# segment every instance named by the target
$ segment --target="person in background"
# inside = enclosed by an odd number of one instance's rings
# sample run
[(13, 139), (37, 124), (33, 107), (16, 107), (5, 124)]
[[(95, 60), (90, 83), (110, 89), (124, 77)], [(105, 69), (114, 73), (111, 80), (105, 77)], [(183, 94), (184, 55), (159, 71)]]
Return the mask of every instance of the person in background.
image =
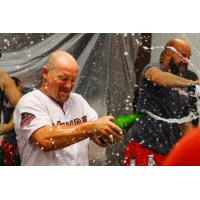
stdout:
[(43, 81), (39, 90), (35, 90), (23, 96), (17, 105), (14, 112), (14, 118), (15, 130), (17, 135), (17, 139), (22, 165), (89, 165), (88, 150), (89, 139), (91, 139), (95, 142), (100, 145), (99, 137), (106, 137), (111, 145), (115, 140), (119, 142), (122, 138), (119, 134), (122, 130), (111, 121), (115, 118), (111, 116), (105, 116), (98, 119), (97, 113), (89, 105), (84, 98), (80, 95), (72, 92), (78, 75), (78, 65), (75, 59), (69, 54), (63, 51), (56, 51), (49, 56), (46, 63), (43, 68)]
[(184, 135), (171, 151), (164, 161), (163, 164), (163, 166), (200, 166), (200, 144), (199, 146), (200, 140), (200, 128), (198, 127), (189, 132), (188, 134)]
[[(8, 134), (12, 134), (14, 130), (13, 129), (13, 119), (12, 115), (14, 108), (19, 100), (21, 98), (22, 94), (20, 90), (16, 85), (14, 80), (5, 72), (4, 71), (0, 71), (0, 123), (0, 135)], [(3, 145), (4, 142), (1, 142), (0, 147), (0, 165), (19, 165), (20, 163), (17, 154), (16, 145), (9, 145), (5, 148)]]
[(130, 156), (134, 157), (135, 161), (135, 165), (148, 165), (149, 155), (154, 157), (155, 165), (162, 165), (163, 161), (173, 147), (181, 137), (184, 134), (191, 130), (193, 127), (191, 122), (180, 124), (167, 122), (154, 118), (148, 114), (151, 113), (156, 116), (166, 119), (179, 119), (188, 116), (190, 110), (188, 94), (184, 90), (192, 84), (200, 84), (200, 80), (190, 80), (180, 77), (179, 75), (182, 70), (187, 68), (191, 54), (191, 49), (189, 44), (185, 39), (175, 38), (167, 42), (163, 52), (161, 54), (159, 63), (150, 63), (144, 68), (141, 74), (139, 88), (140, 91), (137, 106), (137, 112), (141, 112), (146, 113), (146, 116), (141, 120), (134, 124), (129, 131), (130, 142), (126, 150), (124, 159), (125, 165), (130, 165)]
[[(18, 148), (16, 138), (16, 134), (14, 129), (13, 118), (13, 113), (14, 109), (10, 104), (6, 95), (2, 92), (1, 99), (1, 109), (3, 113), (4, 119), (5, 124), (7, 124), (7, 128), (5, 129), (1, 129), (1, 133), (3, 136), (3, 138), (1, 142), (0, 143), (1, 150), (5, 153), (2, 154), (3, 160), (2, 166), (3, 165), (7, 165), (7, 166), (11, 165), (18, 166), (20, 165), (20, 157), (18, 152)], [(22, 94), (25, 94), (33, 90), (27, 87), (23, 87), (19, 79), (15, 77), (11, 77), (15, 84)]]

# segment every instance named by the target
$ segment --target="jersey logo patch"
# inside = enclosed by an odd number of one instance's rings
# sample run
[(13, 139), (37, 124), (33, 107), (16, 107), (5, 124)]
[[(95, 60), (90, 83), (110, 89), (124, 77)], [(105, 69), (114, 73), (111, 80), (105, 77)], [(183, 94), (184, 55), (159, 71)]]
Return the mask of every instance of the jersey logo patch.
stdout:
[(21, 114), (21, 119), (20, 128), (23, 128), (31, 123), (31, 122), (36, 116), (31, 113), (30, 113), (25, 112)]

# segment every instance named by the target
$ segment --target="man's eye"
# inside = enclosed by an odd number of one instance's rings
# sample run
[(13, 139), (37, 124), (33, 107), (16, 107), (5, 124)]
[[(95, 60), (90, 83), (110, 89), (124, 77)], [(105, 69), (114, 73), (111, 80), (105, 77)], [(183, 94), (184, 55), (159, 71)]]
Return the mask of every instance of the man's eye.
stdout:
[(60, 77), (62, 76), (58, 77), (58, 79), (63, 81), (68, 80), (64, 77)]

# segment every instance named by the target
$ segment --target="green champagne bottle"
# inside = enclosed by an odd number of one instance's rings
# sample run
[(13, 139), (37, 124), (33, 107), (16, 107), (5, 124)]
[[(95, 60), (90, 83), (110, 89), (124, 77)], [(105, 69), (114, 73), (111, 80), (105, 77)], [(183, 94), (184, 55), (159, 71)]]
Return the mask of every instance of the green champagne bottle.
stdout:
[[(123, 131), (119, 134), (122, 135), (124, 134), (124, 131), (128, 131), (129, 128), (136, 122), (140, 120), (144, 117), (144, 113), (138, 113), (140, 112), (136, 113), (130, 115), (122, 116), (115, 118), (112, 122), (119, 126)], [(101, 143), (101, 144), (105, 144), (107, 143), (107, 139), (102, 137), (100, 137), (98, 138)]]
[(119, 127), (125, 131), (127, 131), (134, 123), (138, 121), (144, 117), (144, 114), (142, 113), (134, 113), (134, 114), (123, 116), (118, 117), (113, 120), (113, 124), (114, 123), (119, 126)]

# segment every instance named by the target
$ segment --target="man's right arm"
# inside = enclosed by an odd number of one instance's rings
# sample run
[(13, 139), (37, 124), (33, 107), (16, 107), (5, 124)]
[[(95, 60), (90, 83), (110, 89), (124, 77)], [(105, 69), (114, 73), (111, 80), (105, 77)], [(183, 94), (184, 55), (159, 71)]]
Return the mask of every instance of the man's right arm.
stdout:
[(114, 118), (111, 116), (107, 116), (100, 118), (97, 120), (84, 123), (80, 125), (74, 126), (58, 125), (48, 126), (48, 125), (41, 128), (34, 132), (31, 136), (32, 141), (37, 145), (43, 150), (45, 151), (49, 151), (63, 148), (71, 145), (87, 138), (89, 138), (96, 134), (96, 135), (100, 135), (109, 138), (110, 135), (114, 135), (112, 136), (118, 141), (122, 139), (122, 137), (118, 134), (122, 131), (118, 126), (111, 122)]
[(156, 67), (150, 67), (145, 73), (145, 78), (153, 83), (157, 84), (158, 85), (171, 88), (174, 87), (178, 87), (182, 88), (190, 86), (192, 84), (200, 84), (200, 80), (194, 81), (185, 79), (168, 72), (164, 72), (159, 69)]

